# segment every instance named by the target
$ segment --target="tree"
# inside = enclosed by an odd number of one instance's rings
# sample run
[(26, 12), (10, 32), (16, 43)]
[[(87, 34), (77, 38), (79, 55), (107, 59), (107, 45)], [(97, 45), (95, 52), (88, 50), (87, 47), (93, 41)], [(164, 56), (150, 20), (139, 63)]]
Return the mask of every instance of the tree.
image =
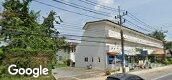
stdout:
[(165, 36), (166, 38), (165, 32), (164, 32), (160, 30), (159, 31), (157, 30), (149, 34), (148, 35), (159, 40), (164, 41), (165, 41)]
[(172, 48), (172, 42), (167, 42), (165, 45), (165, 49), (167, 49), (171, 50)]
[(0, 26), (2, 26), (1, 34), (0, 37), (5, 41), (10, 40), (10, 44), (6, 47), (10, 49), (15, 48), (29, 49), (40, 50), (55, 50), (59, 47), (65, 43), (64, 39), (53, 36), (52, 35), (59, 33), (54, 27), (53, 21), (54, 23), (55, 21), (55, 17), (56, 13), (52, 11), (49, 14), (47, 18), (44, 18), (44, 21), (41, 25), (37, 20), (39, 16), (39, 12), (34, 12), (33, 10), (29, 10), (29, 4), (30, 4), (32, 0), (5, 0), (5, 1), (3, 4), (4, 10), (1, 14), (2, 17), (0, 21)]

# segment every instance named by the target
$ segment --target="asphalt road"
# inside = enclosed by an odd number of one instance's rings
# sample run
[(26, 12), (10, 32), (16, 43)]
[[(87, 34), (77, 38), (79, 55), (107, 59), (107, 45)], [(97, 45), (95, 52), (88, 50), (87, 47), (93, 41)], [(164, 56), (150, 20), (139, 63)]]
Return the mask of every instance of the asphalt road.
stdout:
[(159, 77), (153, 80), (172, 80), (172, 73), (170, 73)]
[(146, 80), (172, 80), (172, 65), (168, 65), (170, 66), (166, 66), (152, 69), (145, 70), (141, 71), (131, 72), (131, 73), (139, 76), (145, 79)]

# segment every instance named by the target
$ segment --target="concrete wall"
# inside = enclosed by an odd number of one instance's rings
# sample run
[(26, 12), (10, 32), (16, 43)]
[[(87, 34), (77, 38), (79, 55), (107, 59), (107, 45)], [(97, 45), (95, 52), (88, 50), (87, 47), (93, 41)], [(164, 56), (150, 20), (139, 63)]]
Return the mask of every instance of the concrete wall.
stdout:
[[(70, 54), (69, 53), (66, 49), (66, 52), (64, 49), (60, 49), (56, 54), (56, 58), (58, 62), (58, 63), (62, 63), (66, 60), (69, 59)], [(60, 60), (60, 58), (61, 58), (61, 59)]]
[[(121, 53), (121, 49), (120, 32), (120, 27), (114, 24), (107, 22), (104, 21), (100, 22), (96, 22), (87, 24), (84, 28), (85, 30), (83, 36), (89, 36), (89, 37), (83, 37), (81, 42), (78, 46), (78, 47), (76, 55), (76, 67), (86, 67), (91, 64), (94, 67), (92, 68), (100, 69), (104, 69), (108, 67), (107, 60), (107, 52), (117, 52)], [(158, 48), (162, 49), (162, 42), (149, 37), (137, 32), (133, 32), (132, 30), (127, 29), (123, 29), (124, 31), (124, 39), (125, 37), (124, 48), (125, 50), (130, 52), (130, 55), (140, 54), (135, 51), (135, 49), (138, 48), (149, 50), (148, 51), (150, 55), (152, 51), (153, 52), (154, 49)], [(87, 56), (88, 58), (88, 62), (85, 62), (84, 60)], [(88, 38), (91, 36), (93, 37), (97, 37), (97, 38)], [(100, 58), (100, 62), (98, 62), (98, 58)], [(92, 42), (94, 41), (96, 41), (97, 42)], [(101, 38), (98, 38), (99, 37), (101, 37)], [(91, 42), (89, 42), (90, 40)], [(92, 60), (93, 58), (93, 62)]]
[[(78, 48), (76, 52), (77, 52), (76, 55), (76, 65), (74, 66), (79, 67), (85, 67), (85, 68), (89, 65), (91, 64), (94, 68), (99, 69), (103, 69), (107, 66), (105, 66), (106, 60), (105, 55), (106, 57), (106, 53), (105, 49), (106, 49), (105, 43), (102, 42), (105, 42), (105, 38), (91, 38), (85, 37), (81, 39), (86, 41), (82, 41), (78, 46)], [(87, 30), (84, 32), (83, 36), (87, 36), (100, 37), (105, 37), (105, 34), (104, 25), (100, 24), (98, 25), (94, 25), (88, 26)], [(86, 62), (84, 61), (85, 57), (88, 57), (88, 62)], [(97, 41), (95, 42), (88, 42), (90, 41)], [(99, 63), (99, 59), (100, 57), (100, 61)], [(93, 63), (92, 61), (93, 58)]]

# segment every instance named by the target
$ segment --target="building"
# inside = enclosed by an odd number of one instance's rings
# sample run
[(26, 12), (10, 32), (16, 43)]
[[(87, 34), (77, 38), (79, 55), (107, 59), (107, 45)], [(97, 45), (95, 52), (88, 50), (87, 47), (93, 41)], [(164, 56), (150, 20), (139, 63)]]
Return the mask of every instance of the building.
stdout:
[(75, 61), (75, 58), (76, 48), (78, 44), (79, 43), (73, 42), (68, 42), (67, 45), (58, 50), (58, 53), (57, 51), (56, 56), (57, 62), (63, 64), (65, 61), (70, 60), (71, 60), (74, 65)]
[[(86, 37), (83, 37), (81, 42), (78, 46), (75, 65), (77, 67), (87, 67), (88, 65), (92, 65), (93, 68), (98, 69), (105, 69), (113, 66), (114, 64), (119, 63), (120, 59), (119, 61), (118, 55), (121, 54), (121, 41), (120, 32), (121, 28), (123, 29), (125, 42), (124, 43), (125, 54), (131, 56), (132, 56), (143, 53), (151, 54), (157, 52), (156, 50), (163, 50), (163, 43), (160, 41), (151, 37), (146, 35), (146, 34), (140, 32), (124, 26), (122, 27), (121, 27), (116, 23), (112, 21), (108, 20), (98, 20), (100, 21), (87, 22), (83, 28), (85, 31), (82, 35)], [(142, 52), (139, 51), (141, 50)]]

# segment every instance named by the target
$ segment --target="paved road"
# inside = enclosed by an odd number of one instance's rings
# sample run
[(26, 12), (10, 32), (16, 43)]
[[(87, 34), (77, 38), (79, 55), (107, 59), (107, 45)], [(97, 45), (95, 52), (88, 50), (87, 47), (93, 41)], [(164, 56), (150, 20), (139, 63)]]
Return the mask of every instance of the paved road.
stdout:
[[(105, 80), (107, 76), (103, 76), (104, 74), (104, 72), (100, 71), (88, 70), (73, 68), (66, 68), (62, 69), (56, 69), (52, 71), (55, 72), (54, 75), (56, 78), (56, 79), (61, 80)], [(172, 65), (168, 65), (170, 66), (161, 67), (152, 69), (137, 71), (133, 72), (129, 72), (130, 74), (134, 74), (140, 76), (146, 80), (172, 80)]]
[[(169, 66), (157, 68), (155, 69), (146, 70), (133, 72), (132, 73), (140, 76), (146, 80), (172, 80), (172, 65), (169, 65)], [(164, 79), (161, 79), (162, 78)]]
[(159, 77), (153, 80), (172, 80), (172, 73), (170, 73)]

